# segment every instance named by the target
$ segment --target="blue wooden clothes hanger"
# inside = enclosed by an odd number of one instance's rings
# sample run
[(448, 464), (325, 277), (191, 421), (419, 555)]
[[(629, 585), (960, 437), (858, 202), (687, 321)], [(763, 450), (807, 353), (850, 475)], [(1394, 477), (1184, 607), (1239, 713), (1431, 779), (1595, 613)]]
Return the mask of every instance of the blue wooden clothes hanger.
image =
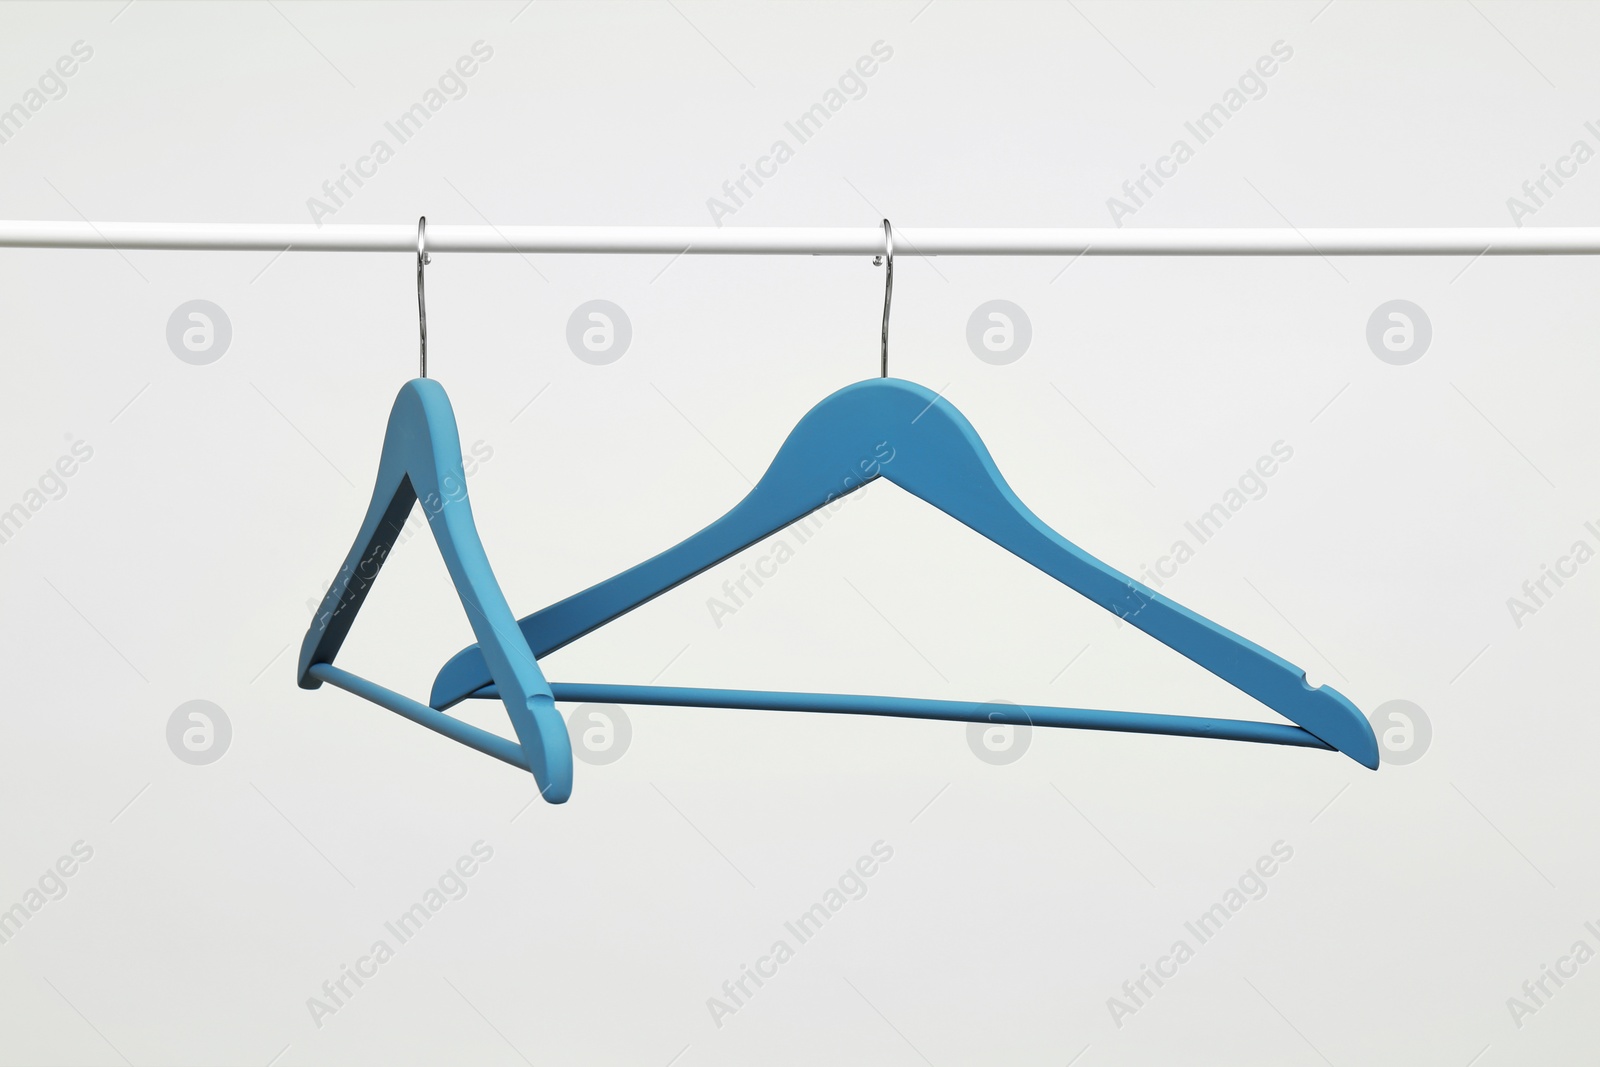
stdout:
[[(571, 794), (572, 754), (566, 729), (541, 670), (521, 634), (491, 568), (474, 523), (467, 494), (459, 436), (451, 405), (441, 384), (426, 378), (426, 332), (423, 268), (427, 261), (424, 219), (419, 221), (417, 267), (422, 376), (403, 385), (395, 401), (387, 425), (373, 497), (356, 541), (323, 600), (304, 639), (298, 665), (299, 686), (313, 690), (327, 681), (476, 749), (531, 772), (546, 800), (560, 804)], [(508, 713), (519, 744), (480, 729), (333, 665), (334, 659), (414, 505), (419, 501), (479, 643), (474, 648)]]
[[(517, 625), (532, 658), (543, 657), (877, 478), (886, 478), (1142, 630), (1284, 716), (1298, 726), (1145, 713), (880, 697), (594, 684), (550, 684), (550, 694), (559, 700), (853, 713), (1215, 737), (1338, 750), (1373, 770), (1379, 765), (1376, 739), (1368, 722), (1348, 699), (1329, 687), (1310, 687), (1302, 670), (1246, 639), (1149, 589), (1071, 543), (1035, 516), (1008, 486), (975, 430), (953, 404), (920, 385), (886, 377), (850, 385), (821, 401), (798, 423), (757, 485), (725, 516), (659, 555), (520, 620)], [(498, 667), (481, 641), (452, 657), (436, 676), (429, 704), (439, 713), (466, 698), (504, 698)], [(892, 282), (892, 232), (885, 220), (887, 273), (882, 368), (887, 375), (887, 325)]]

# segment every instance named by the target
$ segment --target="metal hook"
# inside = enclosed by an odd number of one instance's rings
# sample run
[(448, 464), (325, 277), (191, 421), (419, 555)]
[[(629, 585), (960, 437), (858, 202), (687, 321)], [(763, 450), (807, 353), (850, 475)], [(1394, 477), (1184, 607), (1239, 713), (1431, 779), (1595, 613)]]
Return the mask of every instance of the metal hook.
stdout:
[(431, 262), (431, 257), (426, 250), (426, 217), (421, 215), (418, 222), (417, 237), (417, 290), (419, 313), (420, 350), (419, 357), (419, 376), (427, 379), (427, 335), (424, 278), (424, 266)]
[(885, 242), (885, 252), (874, 259), (874, 265), (886, 265), (886, 281), (881, 340), (881, 377), (888, 378), (888, 340), (893, 281), (893, 239), (891, 222), (886, 218), (882, 220)]

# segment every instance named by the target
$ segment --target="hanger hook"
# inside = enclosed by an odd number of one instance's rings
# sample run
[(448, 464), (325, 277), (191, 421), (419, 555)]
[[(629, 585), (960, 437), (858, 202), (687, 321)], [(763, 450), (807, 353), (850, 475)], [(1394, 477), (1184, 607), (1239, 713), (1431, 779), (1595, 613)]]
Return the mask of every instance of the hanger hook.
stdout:
[(420, 350), (419, 355), (419, 376), (427, 379), (427, 334), (424, 277), (424, 266), (431, 262), (431, 257), (426, 250), (426, 217), (421, 215), (418, 222), (417, 237), (417, 290), (419, 313)]
[(881, 221), (884, 232), (885, 248), (884, 253), (875, 257), (874, 265), (886, 265), (886, 279), (881, 341), (881, 377), (888, 378), (888, 341), (893, 282), (893, 233), (890, 221), (886, 218)]

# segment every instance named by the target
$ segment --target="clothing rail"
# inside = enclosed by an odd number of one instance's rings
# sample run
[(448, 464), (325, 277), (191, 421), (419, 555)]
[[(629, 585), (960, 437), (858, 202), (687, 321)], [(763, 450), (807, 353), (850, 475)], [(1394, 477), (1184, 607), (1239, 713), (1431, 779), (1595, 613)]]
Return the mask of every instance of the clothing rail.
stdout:
[[(1349, 228), (1327, 229), (1257, 228), (1112, 229), (1102, 228), (894, 228), (896, 256), (1377, 256), (1600, 255), (1600, 227), (1472, 228)], [(785, 228), (488, 226), (429, 225), (426, 245), (429, 253), (576, 253), (784, 255), (877, 255), (884, 249), (885, 233), (879, 226), (843, 228)], [(415, 222), (374, 225), (0, 221), (0, 247), (235, 251), (418, 252)]]

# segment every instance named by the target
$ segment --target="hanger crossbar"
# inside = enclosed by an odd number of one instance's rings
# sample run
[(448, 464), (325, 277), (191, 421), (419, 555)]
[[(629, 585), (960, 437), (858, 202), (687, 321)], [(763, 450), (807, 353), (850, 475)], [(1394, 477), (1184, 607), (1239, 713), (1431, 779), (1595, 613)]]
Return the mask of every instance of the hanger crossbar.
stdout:
[[(1397, 228), (1193, 228), (1171, 229), (1040, 228), (895, 228), (896, 256), (1387, 256), (1600, 255), (1600, 227), (1501, 228), (1495, 227)], [(885, 245), (881, 227), (819, 228), (766, 228), (429, 225), (428, 252), (453, 253), (582, 254), (879, 255)], [(44, 221), (0, 221), (0, 247), (143, 250), (382, 252), (416, 253), (416, 224), (349, 225)]]
[(531, 770), (521, 747), (518, 743), (481, 729), (329, 663), (318, 663), (307, 669), (307, 675), (342, 689), (381, 706), (434, 731), (525, 771)]
[[(997, 703), (836, 694), (735, 690), (641, 685), (550, 682), (554, 700), (571, 702), (854, 714), (980, 723), (1126, 732), (1245, 741), (1333, 750), (1331, 746), (1300, 727), (1284, 724), (1164, 714)], [(498, 699), (498, 690), (492, 684), (472, 692), (471, 699)]]

